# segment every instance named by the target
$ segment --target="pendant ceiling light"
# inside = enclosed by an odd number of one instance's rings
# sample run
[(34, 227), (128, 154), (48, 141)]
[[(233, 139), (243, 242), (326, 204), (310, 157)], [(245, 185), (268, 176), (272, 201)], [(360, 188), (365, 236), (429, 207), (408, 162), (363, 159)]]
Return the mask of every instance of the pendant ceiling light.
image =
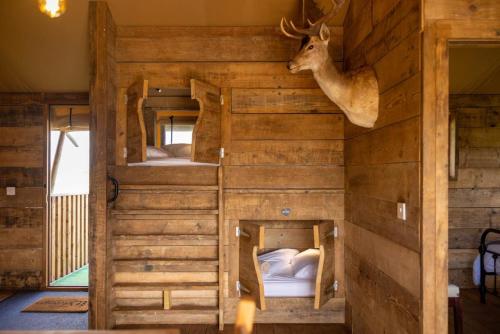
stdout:
[(66, 1), (64, 0), (38, 0), (39, 8), (41, 12), (47, 15), (52, 18), (55, 18), (60, 16), (65, 13), (66, 7)]

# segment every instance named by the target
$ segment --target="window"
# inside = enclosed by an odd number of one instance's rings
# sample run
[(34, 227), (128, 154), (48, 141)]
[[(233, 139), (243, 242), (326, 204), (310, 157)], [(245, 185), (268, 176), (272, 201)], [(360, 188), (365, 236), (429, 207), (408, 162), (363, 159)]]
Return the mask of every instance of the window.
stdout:
[(162, 127), (162, 145), (177, 144), (192, 144), (192, 134), (196, 121), (197, 117), (187, 116), (170, 116), (168, 119), (164, 120), (164, 123)]

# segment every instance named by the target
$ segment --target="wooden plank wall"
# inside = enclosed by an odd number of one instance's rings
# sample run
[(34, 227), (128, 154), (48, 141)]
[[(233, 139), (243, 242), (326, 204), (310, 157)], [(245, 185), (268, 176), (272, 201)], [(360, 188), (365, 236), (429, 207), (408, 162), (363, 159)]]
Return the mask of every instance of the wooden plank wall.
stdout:
[[(420, 271), (420, 175), (421, 171), (420, 162), (421, 138), (420, 129), (421, 83), (420, 64), (421, 42), (420, 21), (421, 15), (420, 0), (352, 0), (344, 24), (344, 52), (346, 69), (354, 69), (366, 64), (373, 66), (378, 78), (380, 93), (380, 106), (379, 117), (373, 129), (365, 129), (346, 123), (345, 132), (346, 203), (346, 265), (347, 301), (351, 310), (351, 325), (354, 333), (419, 333), (421, 288)], [(397, 202), (405, 202), (407, 207), (407, 221), (397, 220)]]
[[(44, 271), (43, 237), (45, 181), (44, 149), (45, 139), (46, 105), (39, 102), (40, 96), (32, 94), (0, 94), (0, 248), (0, 289), (40, 289), (44, 283), (43, 275)], [(16, 187), (16, 196), (6, 196), (6, 190), (8, 186)]]
[(450, 111), (456, 113), (458, 137), (458, 160), (457, 179), (449, 181), (449, 282), (464, 288), (473, 288), (472, 275), (472, 264), (478, 253), (478, 248), (482, 232), (487, 228), (500, 228), (500, 95), (451, 95), (450, 100)]
[[(139, 74), (149, 81), (150, 87), (175, 88), (188, 88), (190, 78), (198, 79), (221, 88), (224, 98), (222, 128), (222, 145), (226, 151), (223, 161), (223, 182), (224, 194), (223, 205), (225, 222), (221, 240), (225, 248), (224, 266), (226, 270), (224, 278), (224, 322), (233, 322), (237, 303), (236, 283), (238, 270), (238, 243), (234, 232), (239, 220), (334, 220), (339, 226), (342, 241), (344, 233), (343, 223), (344, 211), (344, 118), (337, 107), (330, 102), (318, 88), (310, 73), (290, 74), (286, 68), (286, 63), (299, 48), (299, 42), (283, 37), (278, 27), (197, 28), (131, 27), (119, 26), (117, 32), (118, 85), (120, 89), (127, 88)], [(336, 258), (340, 285), (337, 297), (322, 310), (314, 312), (312, 302), (280, 303), (278, 299), (265, 313), (257, 312), (257, 322), (344, 322), (343, 242), (339, 240)], [(342, 61), (342, 28), (332, 28), (332, 53), (336, 61)], [(284, 207), (291, 208), (291, 215), (287, 218), (280, 213)], [(160, 320), (176, 319), (173, 313)], [(153, 318), (143, 318), (139, 320), (155, 322)], [(184, 319), (189, 322), (189, 313)]]
[[(46, 165), (47, 117), (50, 105), (84, 105), (88, 103), (88, 93), (0, 93), (0, 251), (0, 289), (39, 289), (45, 287), (46, 260), (45, 207), (46, 180), (47, 170)], [(16, 186), (16, 196), (6, 196), (6, 186)]]

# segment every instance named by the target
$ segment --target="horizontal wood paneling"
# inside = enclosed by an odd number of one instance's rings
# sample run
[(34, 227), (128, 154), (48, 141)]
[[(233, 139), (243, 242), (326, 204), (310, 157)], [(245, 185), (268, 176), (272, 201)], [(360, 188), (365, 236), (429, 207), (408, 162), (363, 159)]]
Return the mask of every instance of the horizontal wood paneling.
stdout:
[(363, 136), (359, 136), (354, 138), (350, 141), (350, 145), (346, 146), (345, 154), (346, 164), (353, 165), (370, 165), (384, 163), (391, 163), (412, 162), (420, 160), (419, 141), (419, 136), (420, 118), (417, 117), (370, 132)]
[(121, 184), (136, 185), (217, 185), (217, 167), (207, 166), (193, 166), (171, 167), (137, 166), (116, 166), (110, 168), (110, 174), (118, 180)]
[(344, 154), (343, 150), (344, 144), (343, 140), (295, 140), (291, 141), (285, 140), (238, 140), (231, 143), (230, 151), (226, 155), (225, 162), (230, 165), (311, 165), (342, 165), (344, 161)]
[[(234, 192), (226, 191), (225, 196), (225, 215), (226, 219), (246, 220), (312, 220), (325, 219), (342, 220), (344, 217), (344, 196), (343, 191), (287, 191), (266, 192), (257, 190), (250, 192)], [(291, 208), (290, 216), (283, 216), (281, 212), (282, 208)]]
[[(269, 310), (264, 311), (256, 310), (255, 321), (261, 323), (343, 323), (345, 319), (344, 307), (345, 303), (345, 298), (333, 298), (319, 310), (313, 310), (313, 298), (267, 298), (266, 303)], [(237, 299), (228, 299), (225, 308), (225, 321), (232, 324), (236, 318), (236, 311)]]
[(319, 89), (234, 89), (232, 92), (232, 113), (283, 113), (287, 114), (294, 113), (341, 113), (340, 109)]
[(121, 191), (115, 205), (116, 209), (130, 209), (153, 210), (163, 210), (174, 209), (178, 210), (189, 209), (217, 209), (217, 191), (201, 191), (197, 192), (189, 191), (167, 191), (153, 190), (148, 192), (142, 191), (130, 191)]
[(41, 187), (25, 187), (21, 188), (16, 188), (16, 196), (7, 196), (5, 192), (0, 192), (0, 208), (8, 207), (15, 208), (43, 208), (44, 204), (44, 194), (45, 190)]
[(343, 189), (344, 181), (344, 168), (334, 166), (330, 167), (296, 166), (282, 166), (278, 167), (262, 166), (229, 166), (225, 169), (224, 180), (224, 188), (236, 188), (243, 189), (247, 188), (254, 189)]
[(155, 235), (168, 234), (172, 235), (179, 234), (216, 234), (217, 230), (217, 221), (215, 216), (211, 217), (202, 217), (198, 218), (180, 217), (173, 218), (167, 216), (154, 219), (154, 217), (148, 218), (146, 217), (134, 219), (117, 219), (113, 224), (113, 233), (116, 235)]
[(19, 187), (35, 187), (39, 185), (43, 184), (43, 168), (6, 167), (0, 167), (0, 187), (12, 186)]
[(0, 167), (16, 167), (35, 168), (39, 168), (43, 167), (43, 150), (40, 144), (40, 146), (7, 147), (0, 147)]
[[(406, 328), (406, 333), (418, 333), (419, 311), (419, 297), (411, 294), (393, 279), (371, 263), (362, 259), (355, 251), (347, 247), (346, 252), (347, 284), (351, 286), (350, 290), (349, 298), (353, 303), (366, 305), (361, 309), (363, 321), (368, 322), (372, 330), (376, 329), (376, 332), (396, 333), (401, 328)], [(361, 331), (360, 325), (357, 318), (353, 318), (353, 332), (366, 333), (365, 331)], [(381, 309), (388, 311), (380, 318), (376, 316)], [(359, 248), (354, 245), (354, 249)]]
[(0, 136), (0, 147), (5, 146), (11, 147), (30, 146), (41, 146), (42, 139), (43, 135), (43, 129), (40, 125), (35, 127), (2, 127), (2, 136)]
[[(351, 71), (365, 65), (371, 65), (376, 72), (379, 88), (379, 116), (373, 128), (361, 128), (347, 122), (345, 126), (346, 216), (346, 297), (352, 311), (350, 321), (354, 333), (418, 333), (421, 326), (421, 225), (421, 126), (421, 89), (422, 85), (421, 66), (421, 2), (417, 0), (352, 0), (344, 23), (344, 39), (345, 67)], [(406, 222), (397, 218), (397, 202), (406, 202), (407, 214)]]
[[(278, 27), (160, 27), (138, 26), (119, 26), (117, 31), (116, 60), (120, 62), (181, 62), (190, 61), (194, 62), (203, 61), (231, 61), (235, 62), (284, 61), (290, 60), (301, 45), (298, 41), (286, 38), (280, 31)], [(342, 27), (331, 27), (331, 51), (335, 60), (342, 60)]]
[[(449, 280), (462, 288), (468, 288), (473, 287), (471, 276), (473, 259), (478, 255), (477, 248), (480, 242), (481, 235), (485, 229), (499, 226), (500, 216), (500, 123), (498, 108), (500, 101), (499, 95), (451, 95), (450, 100), (450, 109), (455, 113), (457, 121), (457, 146), (459, 159), (456, 180), (449, 180)], [(462, 6), (459, 1), (456, 6)], [(470, 6), (482, 5), (478, 3)]]
[[(361, 258), (370, 259), (370, 263), (391, 278), (405, 289), (416, 298), (420, 298), (420, 287), (419, 280), (413, 279), (420, 276), (420, 257), (418, 252), (412, 251), (405, 247), (399, 245), (372, 232), (370, 232), (354, 224), (346, 223), (346, 246), (354, 250)], [(394, 261), (396, 253), (399, 258), (404, 259), (404, 261)], [(374, 252), (375, 248), (378, 251)]]
[(150, 87), (189, 87), (189, 78), (196, 78), (201, 81), (220, 87), (245, 88), (274, 88), (278, 87), (289, 88), (317, 88), (317, 84), (310, 73), (291, 74), (286, 68), (286, 62), (226, 62), (196, 62), (198, 63), (188, 62), (184, 63), (118, 63), (118, 87), (129, 87), (138, 75), (142, 75), (148, 79)]
[(389, 201), (396, 202), (400, 201), (405, 202), (410, 206), (419, 207), (420, 202), (418, 185), (419, 179), (419, 163), (411, 162), (413, 163), (389, 164), (385, 164), (369, 166), (349, 166), (346, 170), (346, 176), (349, 180), (346, 190), (348, 192), (359, 193), (366, 196)]
[(477, 0), (473, 2), (466, 0), (443, 0), (439, 1), (426, 1), (425, 12), (425, 19), (428, 20), (453, 19), (471, 19), (475, 20), (496, 19), (500, 16), (500, 8), (496, 0)]
[(248, 114), (244, 115), (240, 114), (233, 114), (231, 122), (231, 135), (233, 140), (295, 140), (310, 140), (343, 139), (343, 123), (344, 117), (341, 115), (313, 115), (306, 117), (299, 115), (286, 115), (285, 117), (277, 114), (266, 115)]

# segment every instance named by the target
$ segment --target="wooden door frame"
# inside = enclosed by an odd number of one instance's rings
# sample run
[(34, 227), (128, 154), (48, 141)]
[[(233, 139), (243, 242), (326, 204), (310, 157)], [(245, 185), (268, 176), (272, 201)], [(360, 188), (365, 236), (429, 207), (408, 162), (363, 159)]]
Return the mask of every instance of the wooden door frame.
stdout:
[(50, 156), (51, 152), (51, 128), (50, 111), (52, 106), (89, 106), (89, 97), (87, 92), (81, 93), (53, 93), (48, 97), (43, 99), (44, 115), (43, 125), (44, 143), (43, 155), (44, 155), (44, 174), (45, 191), (44, 196), (45, 200), (44, 205), (44, 214), (43, 231), (44, 235), (43, 242), (43, 279), (42, 286), (43, 290), (64, 291), (88, 291), (88, 287), (60, 287), (50, 286), (50, 230), (51, 208), (50, 196), (51, 192), (51, 160)]
[(467, 45), (483, 43), (500, 43), (500, 22), (493, 20), (439, 20), (428, 22), (424, 30), (423, 39), (423, 76), (422, 149), (422, 170), (421, 178), (422, 186), (421, 263), (422, 267), (421, 276), (422, 287), (421, 318), (421, 333), (446, 333), (448, 324), (448, 304), (447, 300), (448, 272), (448, 163), (449, 99), (449, 45)]

